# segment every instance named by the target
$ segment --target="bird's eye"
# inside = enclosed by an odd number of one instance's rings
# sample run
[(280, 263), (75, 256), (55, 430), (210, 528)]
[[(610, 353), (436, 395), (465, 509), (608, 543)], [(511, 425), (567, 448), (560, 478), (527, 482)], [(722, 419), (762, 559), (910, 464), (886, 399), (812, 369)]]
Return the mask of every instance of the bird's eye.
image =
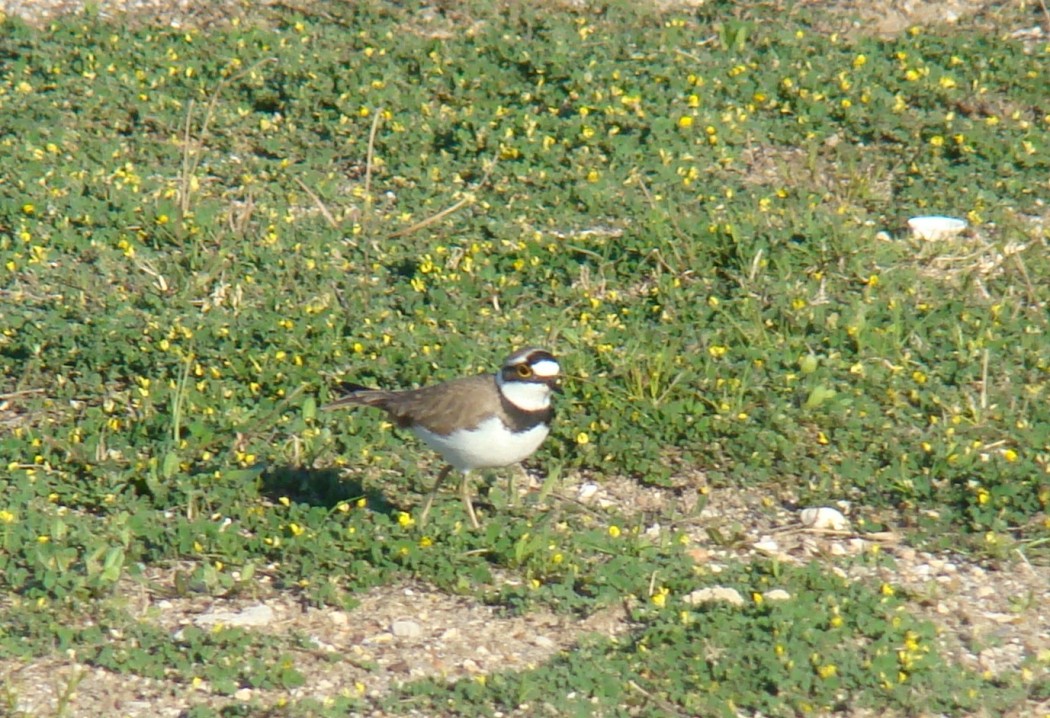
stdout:
[(516, 370), (519, 377), (523, 378), (527, 378), (531, 376), (533, 372), (530, 366), (526, 364), (519, 364)]

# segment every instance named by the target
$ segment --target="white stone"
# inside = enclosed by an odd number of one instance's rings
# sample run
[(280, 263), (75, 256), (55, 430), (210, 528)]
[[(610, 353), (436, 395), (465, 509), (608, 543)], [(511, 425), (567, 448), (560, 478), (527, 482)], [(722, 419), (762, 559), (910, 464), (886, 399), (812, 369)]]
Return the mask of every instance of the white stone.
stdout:
[(778, 553), (779, 549), (779, 546), (775, 540), (767, 537), (751, 545), (756, 550), (766, 554), (772, 555)]
[(743, 598), (737, 590), (730, 587), (715, 586), (694, 590), (682, 598), (683, 602), (689, 605), (698, 605), (703, 603), (720, 602), (724, 602), (736, 606), (741, 606), (745, 603)]
[(599, 492), (599, 487), (596, 483), (588, 482), (581, 485), (578, 490), (577, 499), (581, 501), (586, 501), (594, 497)]
[(399, 619), (393, 621), (390, 628), (391, 633), (398, 638), (419, 638), (422, 634), (422, 627), (415, 621), (408, 619)]
[(967, 222), (957, 218), (942, 216), (917, 216), (909, 219), (907, 223), (913, 237), (920, 240), (935, 241), (948, 239), (959, 234), (967, 228)]
[(226, 609), (216, 609), (200, 615), (194, 619), (194, 623), (199, 626), (210, 626), (218, 624), (231, 627), (267, 626), (275, 620), (275, 614), (272, 608), (264, 604), (257, 604), (237, 611)]
[(800, 521), (805, 527), (822, 530), (845, 531), (849, 529), (849, 522), (841, 512), (834, 508), (828, 507), (802, 509), (800, 513)]
[(538, 647), (549, 650), (555, 648), (557, 644), (553, 639), (543, 635), (537, 635), (532, 637), (531, 642)]

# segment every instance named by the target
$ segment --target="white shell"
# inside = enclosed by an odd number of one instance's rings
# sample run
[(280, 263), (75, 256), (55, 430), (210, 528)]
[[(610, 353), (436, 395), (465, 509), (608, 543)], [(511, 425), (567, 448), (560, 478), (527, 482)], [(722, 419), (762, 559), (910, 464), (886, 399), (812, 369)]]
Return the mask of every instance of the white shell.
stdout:
[(956, 218), (944, 216), (918, 216), (908, 220), (907, 225), (916, 239), (930, 241), (944, 240), (959, 234), (968, 226), (966, 221)]

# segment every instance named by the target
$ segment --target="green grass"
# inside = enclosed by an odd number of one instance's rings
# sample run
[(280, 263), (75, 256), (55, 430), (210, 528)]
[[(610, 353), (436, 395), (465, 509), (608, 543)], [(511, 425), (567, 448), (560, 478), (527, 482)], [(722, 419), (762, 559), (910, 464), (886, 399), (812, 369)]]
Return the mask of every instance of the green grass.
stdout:
[[(389, 703), (478, 714), (531, 701), (549, 684), (578, 699), (547, 698), (554, 712), (585, 714), (592, 698), (610, 715), (752, 711), (785, 716), (852, 703), (908, 713), (995, 710), (1017, 698), (1016, 687), (983, 680), (946, 661), (896, 600), (871, 587), (843, 585), (816, 568), (784, 571), (774, 583), (810, 603), (685, 610), (679, 600), (704, 581), (674, 538), (653, 545), (631, 533), (638, 517), (507, 510), (514, 518), (467, 532), (459, 502), (439, 501), (426, 537), (406, 520), (436, 468), (371, 415), (320, 414), (338, 378), (399, 387), (490, 369), (513, 347), (550, 344), (570, 374), (553, 434), (532, 463), (549, 473), (629, 476), (649, 485), (678, 485), (684, 471), (701, 470), (711, 485), (745, 487), (809, 504), (852, 500), (862, 528), (892, 527), (915, 544), (1044, 562), (1050, 530), (1047, 197), (1050, 156), (1046, 53), (979, 28), (848, 40), (821, 32), (804, 12), (786, 20), (771, 6), (740, 12), (719, 4), (664, 14), (617, 4), (587, 10), (472, 4), (457, 18), (426, 19), (394, 6), (367, 3), (303, 17), (280, 13), (214, 30), (121, 29), (86, 18), (32, 30), (7, 19), (0, 40), (0, 337), (0, 589), (0, 653), (42, 655), (79, 645), (94, 665), (152, 675), (160, 660), (177, 680), (192, 681), (195, 667), (129, 652), (94, 630), (53, 635), (68, 612), (112, 613), (148, 647), (166, 639), (113, 607), (120, 581), (149, 567), (190, 566), (178, 586), (212, 594), (249, 592), (256, 571), (313, 602), (351, 605), (355, 591), (413, 576), (525, 611), (540, 603), (581, 614), (635, 596), (635, 631), (622, 641), (598, 641), (538, 669), (475, 683), (409, 685)], [(266, 664), (288, 647), (243, 635), (199, 637), (204, 651), (246, 650), (259, 661), (256, 674), (210, 678), (270, 686), (295, 679)], [(923, 212), (968, 217), (973, 231), (950, 243), (921, 245), (906, 238), (904, 219)], [(719, 578), (751, 597), (780, 569), (760, 562)], [(492, 570), (521, 576), (523, 589), (493, 593)], [(652, 604), (648, 585), (658, 569), (670, 598)], [(900, 646), (922, 646), (903, 667)], [(703, 661), (735, 648), (733, 661)]]

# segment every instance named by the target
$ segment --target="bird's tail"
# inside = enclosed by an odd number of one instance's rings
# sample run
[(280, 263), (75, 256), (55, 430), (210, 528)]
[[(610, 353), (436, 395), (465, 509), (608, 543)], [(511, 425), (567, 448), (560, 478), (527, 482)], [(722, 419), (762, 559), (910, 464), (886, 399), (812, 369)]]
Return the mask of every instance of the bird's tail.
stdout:
[(344, 395), (323, 407), (323, 410), (330, 410), (339, 409), (351, 406), (370, 406), (385, 409), (392, 392), (374, 389), (350, 382), (344, 382), (338, 386), (338, 390)]

